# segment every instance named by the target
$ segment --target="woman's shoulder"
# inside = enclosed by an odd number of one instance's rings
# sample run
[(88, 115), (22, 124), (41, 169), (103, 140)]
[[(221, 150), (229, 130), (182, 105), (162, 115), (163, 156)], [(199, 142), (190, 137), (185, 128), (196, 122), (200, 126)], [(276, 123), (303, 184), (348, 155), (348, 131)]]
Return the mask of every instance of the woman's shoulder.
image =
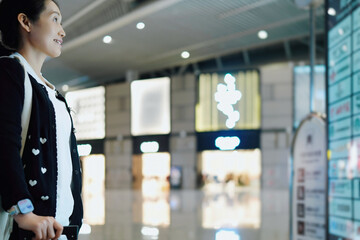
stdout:
[(7, 74), (14, 78), (24, 79), (24, 69), (23, 67), (17, 59), (9, 57), (0, 57), (0, 76), (1, 78), (3, 74)]
[(3, 68), (3, 67), (7, 68), (11, 67), (9, 68), (22, 68), (22, 66), (18, 60), (12, 57), (4, 56), (2, 57), (0, 57), (0, 67)]

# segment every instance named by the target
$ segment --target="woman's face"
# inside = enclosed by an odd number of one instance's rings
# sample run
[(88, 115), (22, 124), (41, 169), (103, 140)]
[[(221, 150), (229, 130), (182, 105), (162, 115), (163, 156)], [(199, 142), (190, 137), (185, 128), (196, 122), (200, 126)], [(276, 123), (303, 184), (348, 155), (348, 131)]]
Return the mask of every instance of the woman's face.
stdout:
[(53, 1), (49, 0), (45, 2), (45, 8), (41, 14), (39, 20), (31, 24), (31, 28), (29, 40), (31, 45), (38, 51), (48, 56), (52, 57), (56, 57), (60, 56), (63, 39), (65, 37), (65, 33), (61, 25), (62, 16), (58, 7)]

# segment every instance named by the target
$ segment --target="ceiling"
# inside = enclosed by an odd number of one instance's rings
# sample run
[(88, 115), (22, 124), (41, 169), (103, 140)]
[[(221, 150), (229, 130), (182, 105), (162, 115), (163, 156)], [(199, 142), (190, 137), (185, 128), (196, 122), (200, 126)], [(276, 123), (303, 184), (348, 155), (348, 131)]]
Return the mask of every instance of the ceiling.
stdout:
[[(127, 73), (138, 74), (164, 69), (192, 65), (207, 59), (220, 59), (224, 56), (238, 52), (267, 47), (277, 43), (286, 43), (294, 39), (302, 39), (309, 36), (309, 11), (297, 8), (292, 0), (156, 0), (152, 1), (120, 0), (59, 0), (63, 19), (63, 25), (67, 35), (64, 40), (62, 55), (58, 58), (46, 60), (42, 73), (59, 88), (66, 84), (72, 89), (103, 84), (125, 78)], [(316, 31), (322, 33), (324, 29), (324, 10), (322, 6), (316, 9)], [(259, 30), (266, 30), (269, 38), (262, 40), (256, 36)], [(102, 40), (105, 35), (112, 35), (113, 41), (109, 44), (105, 44)], [(182, 59), (180, 53), (187, 50), (191, 56), (187, 59)], [(144, 22), (146, 27), (140, 31), (136, 27), (137, 22)]]

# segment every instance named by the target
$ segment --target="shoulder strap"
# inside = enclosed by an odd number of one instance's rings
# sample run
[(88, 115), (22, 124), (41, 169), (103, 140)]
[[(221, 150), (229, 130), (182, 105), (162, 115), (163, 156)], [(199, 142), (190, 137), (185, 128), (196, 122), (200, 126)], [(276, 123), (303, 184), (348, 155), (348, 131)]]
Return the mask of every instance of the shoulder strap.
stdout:
[(32, 86), (28, 74), (24, 67), (24, 101), (22, 113), (21, 118), (22, 131), (21, 135), (22, 139), (21, 140), (21, 150), (20, 152), (21, 156), (22, 156), (27, 136), (28, 128), (30, 120), (31, 115), (32, 103), (32, 94), (33, 94), (32, 90)]
[(21, 148), (20, 155), (22, 156), (26, 139), (31, 115), (32, 101), (32, 96), (33, 94), (32, 87), (29, 76), (23, 65), (20, 60), (20, 59), (13, 55), (12, 55), (8, 58), (15, 58), (22, 66), (24, 70), (24, 101), (22, 113), (21, 118), (22, 133), (21, 134)]

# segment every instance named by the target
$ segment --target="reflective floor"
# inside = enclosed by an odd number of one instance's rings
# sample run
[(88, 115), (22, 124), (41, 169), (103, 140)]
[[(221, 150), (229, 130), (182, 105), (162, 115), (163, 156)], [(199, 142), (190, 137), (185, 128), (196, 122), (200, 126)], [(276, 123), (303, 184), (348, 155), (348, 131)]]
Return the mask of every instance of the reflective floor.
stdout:
[(111, 191), (107, 190), (104, 197), (99, 194), (85, 198), (85, 223), (80, 235), (79, 240), (103, 240), (151, 240), (238, 240), (289, 240), (289, 200), (288, 191), (273, 190), (269, 191), (262, 191), (251, 189), (224, 188), (219, 186), (201, 190), (177, 190), (165, 191), (161, 190), (144, 192), (131, 190)]

